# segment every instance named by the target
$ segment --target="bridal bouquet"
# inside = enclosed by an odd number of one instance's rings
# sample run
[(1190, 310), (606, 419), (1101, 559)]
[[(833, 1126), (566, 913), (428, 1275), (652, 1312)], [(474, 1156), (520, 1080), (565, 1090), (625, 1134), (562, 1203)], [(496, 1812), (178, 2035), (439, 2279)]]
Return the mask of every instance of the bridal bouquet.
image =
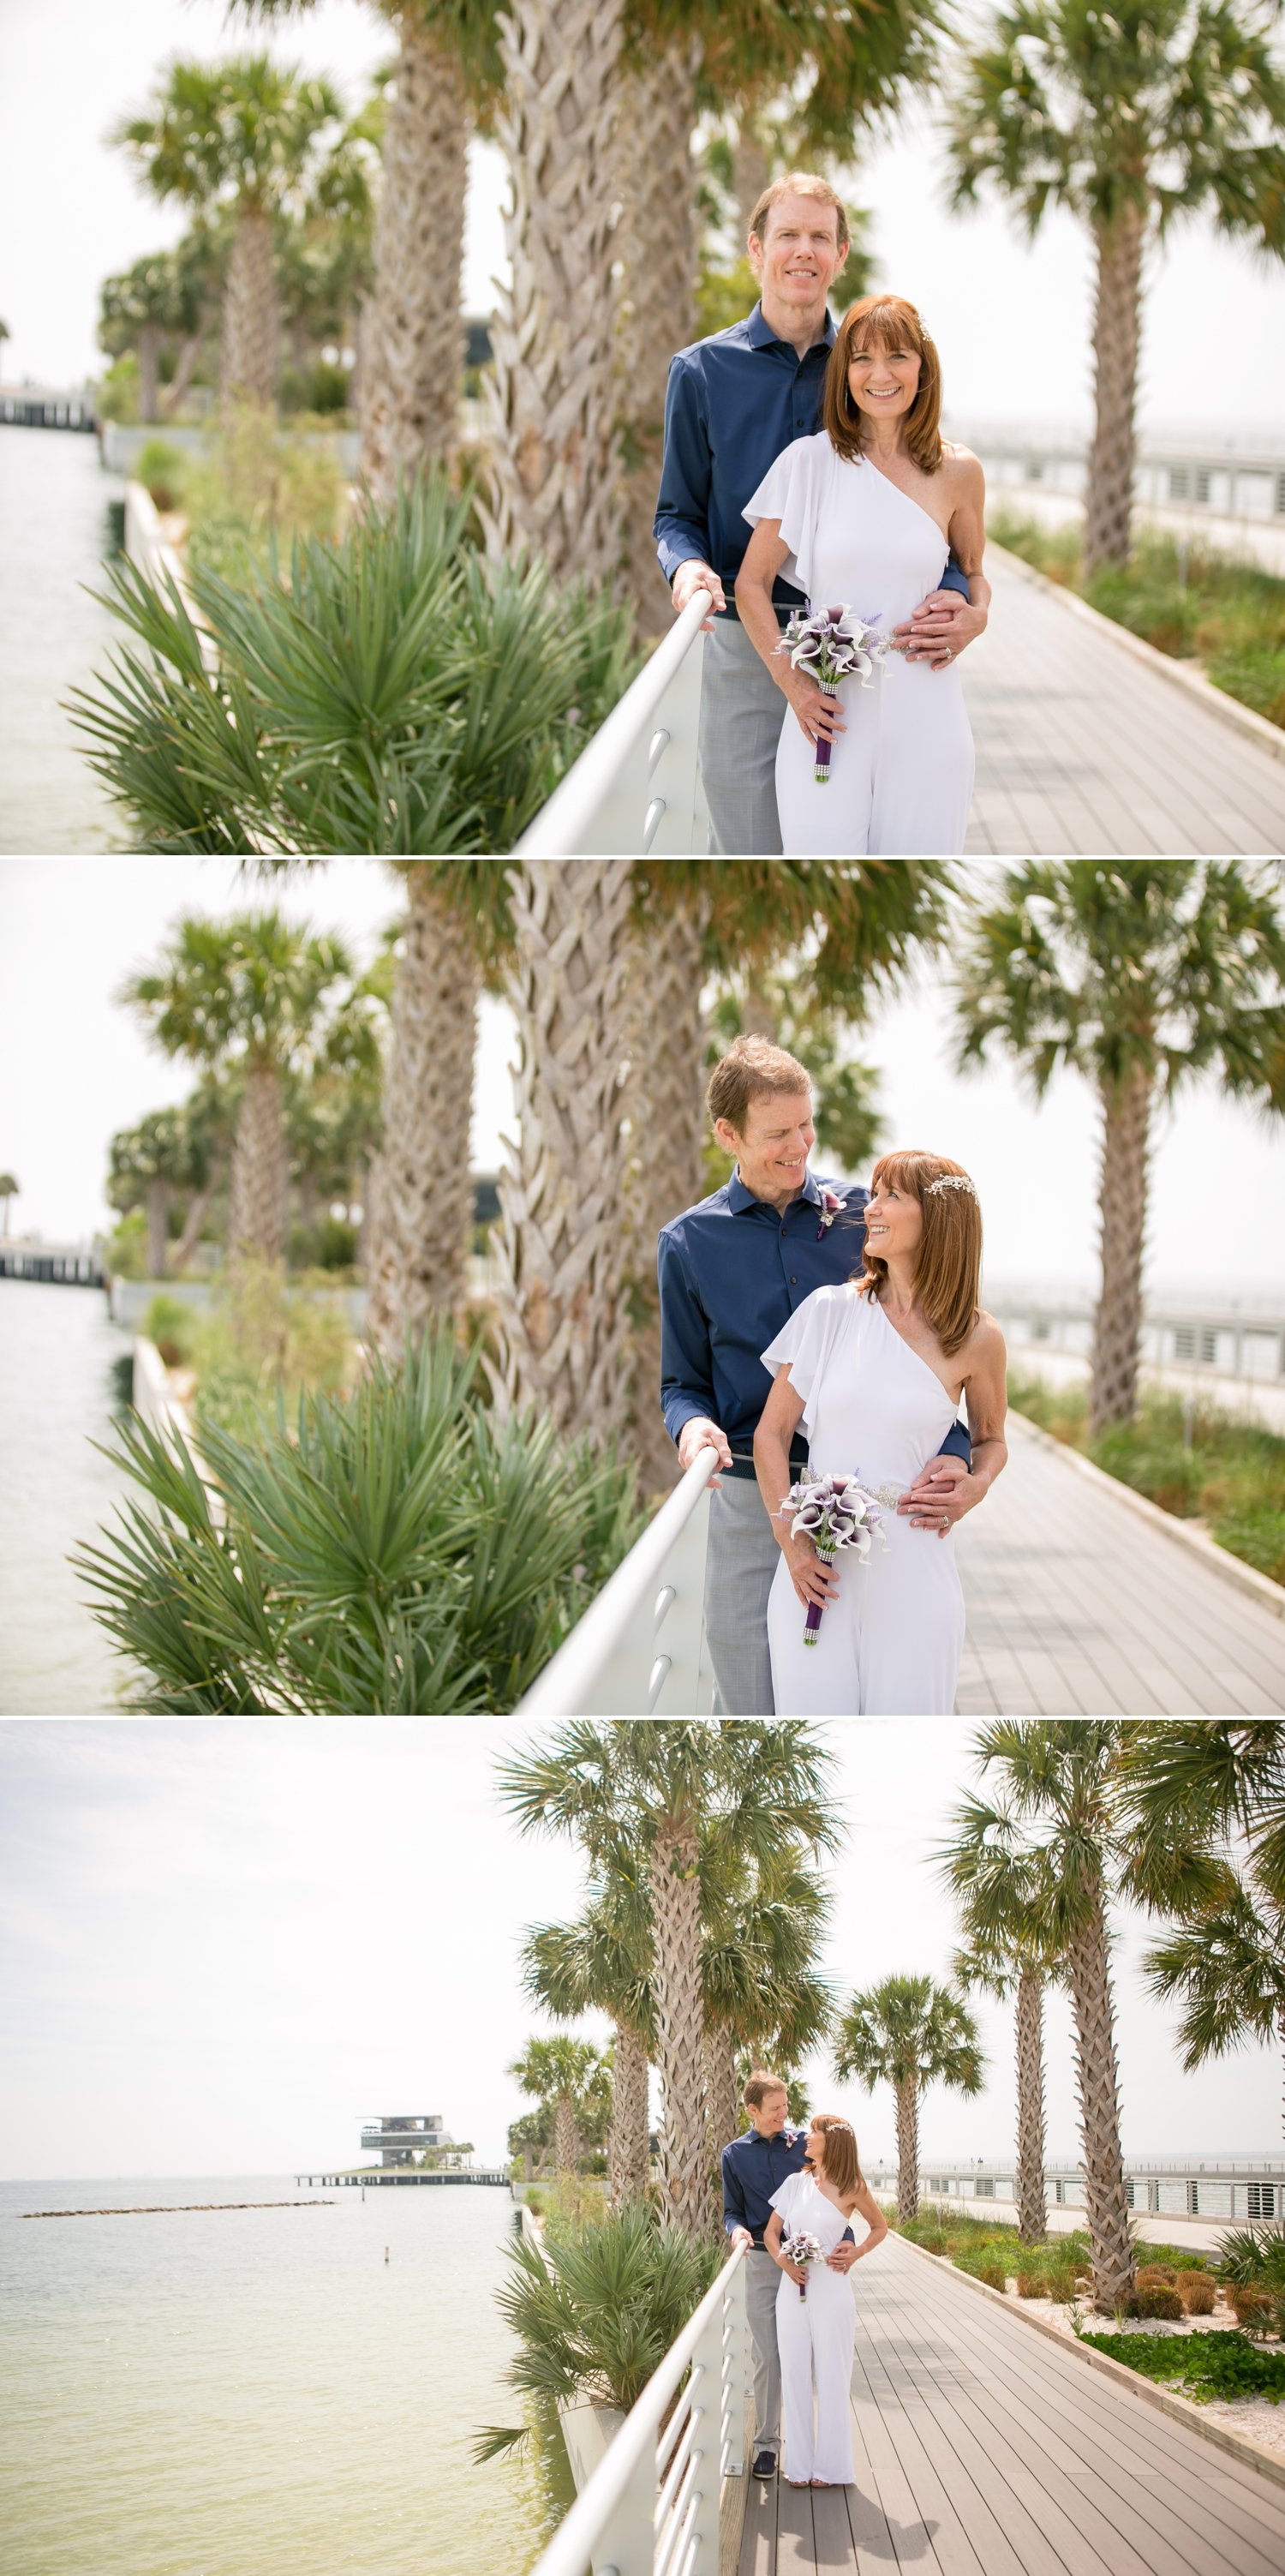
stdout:
[[(861, 1484), (855, 1475), (840, 1474), (823, 1477), (804, 1477), (790, 1487), (776, 1517), (792, 1515), (790, 1535), (810, 1537), (818, 1555), (829, 1565), (840, 1550), (855, 1550), (863, 1563), (869, 1556), (875, 1533), (886, 1550), (887, 1544), (881, 1529), (882, 1510), (877, 1497)], [(806, 1614), (804, 1644), (815, 1644), (822, 1616), (822, 1604), (810, 1603)]]
[[(792, 611), (777, 652), (788, 654), (793, 666), (817, 681), (826, 694), (832, 694), (839, 680), (855, 674), (868, 687), (873, 667), (887, 658), (888, 638), (878, 635), (872, 622), (862, 619), (847, 605), (813, 612), (810, 601), (806, 612)], [(833, 741), (821, 735), (816, 742), (815, 783), (828, 782)]]
[[(818, 2239), (804, 2230), (782, 2238), (780, 2250), (783, 2256), (805, 2270), (815, 2263), (824, 2260), (825, 2250)], [(806, 2281), (798, 2285), (800, 2299), (805, 2301), (807, 2293)]]

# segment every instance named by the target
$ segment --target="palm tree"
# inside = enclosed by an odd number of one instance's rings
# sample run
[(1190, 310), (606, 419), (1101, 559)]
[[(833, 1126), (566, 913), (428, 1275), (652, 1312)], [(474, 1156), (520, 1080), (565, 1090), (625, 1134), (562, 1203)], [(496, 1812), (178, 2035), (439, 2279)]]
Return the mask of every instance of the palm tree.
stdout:
[(965, 1944), (952, 1962), (954, 1978), (965, 1988), (983, 1991), (1002, 2002), (1014, 1999), (1016, 2024), (1018, 2233), (1022, 2243), (1039, 2243), (1048, 2232), (1044, 2172), (1046, 2139), (1042, 2016), (1044, 1987), (1060, 1968), (1058, 1952), (1043, 1927), (1051, 1891), (1037, 1860), (991, 1844), (988, 1810), (966, 1800), (952, 1817), (953, 1835), (941, 1852), (942, 1870), (958, 1901)]
[(511, 870), (514, 953), (508, 988), (519, 1029), (515, 1081), (516, 1142), (509, 1144), (500, 1184), (498, 1391), (512, 1408), (539, 1407), (566, 1436), (623, 1434), (628, 1416), (629, 1379), (621, 1236), (627, 1152), (624, 1082), (628, 1040), (625, 989), (630, 933), (630, 861), (530, 860)]
[(984, 2065), (974, 2020), (958, 1996), (924, 1976), (893, 1975), (854, 1997), (837, 2024), (834, 2063), (839, 2080), (859, 2080), (869, 2092), (880, 2082), (890, 2082), (895, 2090), (898, 2152), (898, 2220), (904, 2225), (918, 2212), (918, 2106), (921, 2093), (937, 2080), (969, 2097), (982, 2090)]
[(9, 1236), (10, 1201), (20, 1193), (20, 1185), (12, 1174), (6, 1171), (0, 1174), (0, 1203), (3, 1207), (3, 1224), (1, 1230), (6, 1241)]
[(612, 2101), (607, 2143), (608, 2194), (613, 2208), (645, 2196), (650, 2172), (648, 2073), (654, 2030), (651, 1988), (650, 1910), (645, 1881), (625, 1846), (620, 1845), (606, 1858), (580, 1918), (574, 1924), (533, 1927), (519, 1956), (524, 1990), (552, 2019), (575, 2020), (591, 2009), (607, 2013), (612, 2019)]
[(548, 2038), (530, 2038), (521, 2056), (504, 2071), (515, 2078), (523, 2092), (535, 2098), (542, 2108), (551, 2107), (554, 2115), (554, 2174), (573, 2176), (578, 2169), (580, 2156), (580, 2122), (601, 2103), (603, 2063), (599, 2050), (562, 2032)]
[(501, 1794), (524, 1831), (552, 1830), (578, 1842), (593, 1866), (622, 1837), (646, 1857), (652, 1922), (655, 2055), (662, 2086), (661, 2191), (666, 2214), (691, 2233), (701, 2233), (710, 2220), (702, 1967), (702, 1875), (709, 1868), (721, 1875), (749, 1857), (766, 1869), (786, 1850), (830, 1848), (838, 1836), (827, 1803), (830, 1759), (811, 1730), (794, 1722), (748, 1721), (727, 1728), (708, 1721), (638, 1720), (625, 1727), (601, 1727), (579, 1720), (568, 1722), (540, 1748), (501, 1767)]
[(155, 423), (160, 417), (160, 361), (163, 348), (178, 334), (191, 334), (198, 312), (184, 292), (184, 279), (177, 252), (161, 252), (145, 255), (128, 270), (105, 279), (100, 290), (99, 344), (113, 358), (133, 349), (138, 360), (137, 409), (139, 423)]
[(1270, 877), (1251, 862), (1125, 859), (1027, 862), (1007, 871), (998, 899), (972, 918), (959, 964), (957, 1026), (960, 1069), (981, 1060), (992, 1037), (1022, 1066), (1040, 1100), (1060, 1065), (1080, 1071), (1097, 1092), (1102, 1118), (1099, 1197), (1101, 1278), (1092, 1356), (1091, 1427), (1095, 1433), (1135, 1411), (1150, 1151), (1154, 1110), (1192, 1077), (1217, 1066), (1224, 1088), (1277, 1116), (1285, 1111), (1285, 920)]
[(1109, 1720), (1000, 1721), (982, 1728), (973, 1744), (980, 1765), (998, 1776), (1003, 1792), (996, 1801), (970, 1800), (965, 1825), (979, 1873), (1000, 1872), (1011, 1860), (1027, 1877), (1032, 1931), (1063, 1963), (1076, 2023), (1078, 2091), (1095, 2306), (1109, 2313), (1121, 2308), (1132, 2290), (1133, 2258), (1120, 2136), (1120, 2110), (1107, 1906), (1129, 1853), (1119, 1809), (1120, 1730)]
[(1177, 1920), (1143, 1962), (1153, 1993), (1184, 2006), (1178, 2034), (1187, 2072), (1254, 2039), (1285, 2051), (1285, 1735), (1277, 1720), (1211, 1720), (1197, 1727), (1168, 1720), (1134, 1725), (1122, 1762), (1123, 1801), (1131, 1839), (1125, 1886), (1153, 1909)]
[(973, 200), (989, 180), (1013, 203), (1033, 236), (1050, 206), (1065, 207), (1090, 229), (1095, 253), (1095, 429), (1089, 464), (1085, 541), (1087, 567), (1129, 555), (1143, 277), (1148, 252), (1184, 217), (1208, 210), (1221, 230), (1276, 258), (1285, 255), (1285, 83), (1273, 48), (1274, 10), (1251, 0), (1129, 0), (1107, 12), (1090, 0), (1015, 0), (998, 11), (985, 42), (968, 52), (964, 79), (953, 85), (950, 125), (956, 205)]
[[(370, 297), (365, 310), (361, 364), (362, 478), (378, 503), (392, 501), (398, 485), (457, 446), (464, 352), (461, 281), (468, 136), (492, 107), (501, 79), (494, 8), (487, 0), (374, 0), (395, 34), (397, 50), (384, 92), (382, 166)], [(316, 0), (242, 0), (248, 14), (275, 19), (311, 8)]]
[(108, 1202), (124, 1214), (141, 1203), (147, 1212), (146, 1276), (160, 1281), (166, 1277), (169, 1215), (174, 1192), (188, 1187), (189, 1167), (183, 1110), (172, 1108), (147, 1114), (133, 1129), (117, 1131), (109, 1146)]
[(834, 1999), (816, 1964), (833, 1901), (802, 1857), (787, 1849), (767, 1867), (743, 1869), (731, 1890), (722, 1889), (708, 1859), (702, 1876), (705, 1929), (701, 1959), (712, 2232), (721, 2226), (720, 2154), (741, 2128), (740, 2064), (747, 2049), (752, 2059), (773, 2065), (797, 2063), (818, 2047), (829, 2029)]
[(269, 406), (275, 398), (280, 352), (273, 221), (304, 200), (316, 169), (342, 122), (342, 106), (330, 83), (275, 65), (266, 54), (214, 64), (173, 61), (143, 111), (120, 120), (110, 139), (125, 149), (148, 190), (162, 203), (178, 200), (208, 219), (218, 207), (231, 208), (234, 230), (224, 294), (220, 385), (222, 394)]
[(232, 1159), (229, 1253), (233, 1260), (279, 1261), (285, 1241), (288, 1177), (282, 1096), (285, 1074), (323, 1060), (329, 1047), (358, 1054), (371, 1043), (366, 1023), (346, 1017), (343, 1008), (351, 993), (354, 972), (346, 949), (337, 939), (300, 930), (271, 909), (216, 922), (192, 916), (182, 919), (156, 965), (131, 975), (121, 994), (165, 1053), (196, 1063), (209, 1072), (237, 1066), (242, 1086)]
[(625, 0), (516, 0), (499, 25), (505, 87), (496, 127), (509, 164), (512, 193), (505, 220), (512, 282), (501, 287), (492, 329), (492, 365), (484, 378), (491, 436), (489, 525), (492, 545), (504, 555), (524, 545), (542, 554), (554, 575), (602, 586), (614, 571), (620, 545), (620, 444), (614, 425), (612, 233), (613, 127)]

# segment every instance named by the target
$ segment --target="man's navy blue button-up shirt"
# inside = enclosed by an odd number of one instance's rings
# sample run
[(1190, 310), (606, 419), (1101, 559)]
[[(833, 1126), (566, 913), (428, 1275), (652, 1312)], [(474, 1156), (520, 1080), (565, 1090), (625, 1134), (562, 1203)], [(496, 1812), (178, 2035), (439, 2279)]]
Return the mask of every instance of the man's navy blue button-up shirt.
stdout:
[[(791, 344), (776, 338), (757, 304), (749, 318), (680, 351), (671, 362), (667, 385), (661, 487), (654, 522), (658, 559), (669, 583), (684, 560), (710, 563), (724, 586), (727, 617), (737, 618), (732, 589), (751, 535), (743, 509), (780, 454), (797, 438), (812, 436), (821, 428), (821, 392), (836, 325), (827, 311), (824, 336), (800, 360)], [(801, 592), (778, 577), (772, 595), (781, 618), (803, 602)], [(966, 577), (952, 564), (941, 584), (967, 593)]]
[[(733, 1476), (753, 1477), (752, 1441), (773, 1381), (759, 1357), (784, 1327), (793, 1311), (818, 1287), (843, 1283), (859, 1265), (864, 1243), (863, 1211), (869, 1194), (861, 1185), (819, 1181), (810, 1171), (800, 1196), (782, 1210), (754, 1198), (736, 1174), (716, 1192), (666, 1226), (659, 1236), (658, 1257), (662, 1350), (661, 1406), (667, 1429), (676, 1443), (686, 1421), (707, 1416), (724, 1430), (734, 1454)], [(942, 1448), (971, 1462), (969, 1434), (957, 1423)], [(842, 1203), (831, 1224), (824, 1224), (823, 1189)], [(807, 1454), (800, 1430), (790, 1456), (802, 1463)]]
[(721, 2159), (725, 2234), (731, 2234), (736, 2227), (748, 2227), (756, 2244), (762, 2245), (765, 2228), (772, 2214), (771, 2196), (789, 2176), (803, 2170), (807, 2131), (788, 2126), (768, 2140), (753, 2128), (724, 2148)]

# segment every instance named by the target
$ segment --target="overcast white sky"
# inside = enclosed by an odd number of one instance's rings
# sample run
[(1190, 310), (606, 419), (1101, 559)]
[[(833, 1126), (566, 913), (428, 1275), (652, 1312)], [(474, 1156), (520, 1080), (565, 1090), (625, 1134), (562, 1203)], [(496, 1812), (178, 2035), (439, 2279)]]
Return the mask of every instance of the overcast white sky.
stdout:
[[(213, 0), (0, 0), (0, 311), (14, 335), (0, 358), (5, 377), (72, 383), (103, 364), (95, 340), (100, 280), (182, 232), (182, 213), (153, 206), (104, 137), (118, 116), (143, 101), (164, 61), (176, 53), (209, 59), (255, 46), (332, 76), (352, 104), (391, 49), (388, 29), (364, 0), (333, 0), (273, 32), (234, 20)], [(1091, 259), (1086, 239), (1069, 217), (1053, 216), (1032, 249), (997, 208), (963, 219), (947, 214), (931, 107), (916, 107), (890, 141), (870, 147), (849, 185), (853, 200), (874, 209), (879, 281), (920, 301), (941, 349), (953, 425), (1088, 421)], [(1143, 416), (1154, 425), (1280, 439), (1285, 426), (1278, 359), (1285, 319), (1285, 275), (1266, 271), (1203, 223), (1179, 230), (1152, 278), (1144, 349)], [(503, 165), (496, 149), (472, 151), (464, 300), (471, 311), (491, 309), (491, 280), (503, 265)]]
[[(521, 1998), (513, 1961), (525, 1927), (574, 1913), (582, 1881), (569, 1847), (517, 1837), (494, 1791), (496, 1757), (536, 1739), (511, 1720), (8, 1722), (0, 1731), (0, 1912), (4, 1957), (0, 2173), (13, 2178), (293, 2171), (358, 2161), (360, 2118), (389, 2110), (441, 2112), (453, 2133), (495, 2159), (523, 2102), (503, 2070), (540, 2022)], [(946, 1973), (956, 1927), (929, 1860), (970, 1772), (971, 1726), (959, 1720), (883, 1721), (829, 1726), (848, 1841), (832, 1870), (837, 1903), (825, 1968), (841, 2001), (888, 1972)], [(1136, 1915), (1122, 1924), (1116, 1967), (1125, 2149), (1140, 2154), (1271, 2153), (1278, 2134), (1279, 2064), (1256, 2047), (1192, 2077), (1183, 2076), (1171, 2040), (1172, 2016), (1146, 1999), (1136, 1964), (1149, 1932)], [(986, 2093), (971, 2104), (938, 2089), (927, 2098), (921, 2130), (926, 2151), (941, 2157), (1011, 2154), (1014, 2134), (1011, 2013), (978, 2002), (989, 2067)], [(1069, 2007), (1055, 1995), (1046, 2008), (1050, 2159), (1077, 2154)], [(847, 2111), (870, 2161), (894, 2151), (892, 2096), (837, 2086), (823, 2058), (810, 2071), (815, 2105)]]
[[(186, 1094), (195, 1075), (154, 1051), (114, 996), (128, 972), (157, 952), (168, 928), (186, 908), (217, 913), (271, 902), (349, 937), (363, 961), (400, 905), (397, 879), (377, 861), (340, 860), (266, 889), (228, 861), (104, 857), (0, 861), (0, 1166), (20, 1181), (12, 1227), (72, 1241), (114, 1221), (102, 1195), (110, 1134)], [(951, 1070), (948, 997), (935, 970), (860, 1033), (857, 1050), (880, 1068), (887, 1143), (927, 1145), (949, 1153), (973, 1173), (983, 1200), (989, 1279), (1005, 1285), (1033, 1279), (1094, 1281), (1097, 1113), (1077, 1077), (1060, 1077), (1042, 1109), (1023, 1096), (1005, 1063), (963, 1080)], [(1267, 1126), (1207, 1084), (1195, 1087), (1161, 1123), (1153, 1186), (1149, 1276), (1172, 1287), (1207, 1277), (1208, 1239), (1199, 1217), (1202, 1195), (1216, 1200), (1214, 1257), (1238, 1290), (1273, 1288), (1285, 1273), (1285, 1131)], [(501, 1132), (511, 1129), (511, 1022), (500, 1004), (483, 1004), (477, 1066), (473, 1159), (476, 1168), (498, 1168)]]

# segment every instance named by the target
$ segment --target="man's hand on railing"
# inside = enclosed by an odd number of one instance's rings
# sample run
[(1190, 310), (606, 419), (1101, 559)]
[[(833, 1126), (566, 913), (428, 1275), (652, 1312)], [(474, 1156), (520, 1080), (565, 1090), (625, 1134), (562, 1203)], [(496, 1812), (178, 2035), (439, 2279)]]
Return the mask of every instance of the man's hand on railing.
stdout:
[[(706, 1418), (693, 1418), (683, 1426), (678, 1442), (679, 1463), (685, 1474), (704, 1448), (712, 1446), (717, 1451), (719, 1468), (732, 1468), (732, 1453), (726, 1436), (717, 1424)], [(717, 1487), (721, 1480), (717, 1473), (710, 1477), (711, 1489)]]
[[(679, 566), (672, 583), (671, 594), (674, 612), (679, 615), (702, 589), (709, 593), (715, 613), (726, 609), (726, 601), (720, 578), (711, 566), (697, 559), (690, 559)], [(712, 631), (713, 616), (704, 621), (702, 631)]]

